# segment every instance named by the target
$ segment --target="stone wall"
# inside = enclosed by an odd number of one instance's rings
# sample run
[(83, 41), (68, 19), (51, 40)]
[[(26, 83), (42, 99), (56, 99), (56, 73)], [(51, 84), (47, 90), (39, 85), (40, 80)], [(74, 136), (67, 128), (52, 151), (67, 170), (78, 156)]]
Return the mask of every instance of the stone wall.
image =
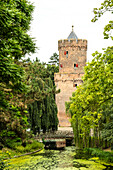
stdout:
[(60, 89), (60, 93), (56, 94), (56, 102), (58, 110), (58, 116), (59, 122), (59, 126), (71, 126), (70, 121), (69, 123), (70, 116), (68, 116), (66, 115), (65, 104), (66, 101), (69, 101), (69, 99), (72, 95), (72, 91), (73, 93), (76, 89), (76, 86), (75, 86), (77, 83), (77, 86), (81, 84), (82, 82), (81, 78), (80, 77), (84, 74), (78, 74), (74, 73), (76, 74), (62, 73), (55, 73), (55, 83), (58, 91), (58, 89)]
[[(60, 40), (58, 41), (59, 57), (59, 64), (60, 62), (59, 72), (77, 73), (84, 72), (84, 67), (86, 62), (86, 58), (87, 44), (87, 40), (82, 40), (78, 39), (77, 41), (75, 40)], [(78, 68), (76, 69), (74, 66), (74, 64), (78, 64)], [(65, 53), (66, 50), (68, 53), (67, 55), (63, 54)]]
[(60, 40), (58, 41), (59, 57), (59, 73), (55, 73), (54, 77), (55, 83), (57, 90), (60, 89), (60, 93), (58, 94), (56, 94), (56, 102), (58, 110), (59, 127), (60, 126), (65, 126), (63, 127), (70, 126), (71, 126), (70, 121), (69, 123), (70, 116), (66, 114), (65, 106), (65, 102), (69, 101), (69, 99), (72, 95), (72, 93), (76, 90), (77, 86), (78, 86), (82, 83), (82, 79), (81, 79), (84, 74), (84, 67), (86, 63), (87, 44), (87, 40), (83, 40), (79, 39), (78, 40), (74, 39), (70, 40), (66, 39), (64, 40)]

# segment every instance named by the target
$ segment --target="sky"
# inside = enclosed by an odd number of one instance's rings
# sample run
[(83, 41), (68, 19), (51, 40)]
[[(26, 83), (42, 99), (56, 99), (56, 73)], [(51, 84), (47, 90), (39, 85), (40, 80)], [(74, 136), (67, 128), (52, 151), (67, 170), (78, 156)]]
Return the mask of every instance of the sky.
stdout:
[(105, 13), (97, 22), (93, 23), (92, 24), (91, 20), (94, 16), (93, 12), (93, 8), (100, 7), (100, 6), (103, 1), (104, 0), (30, 0), (30, 1), (35, 7), (33, 14), (33, 19), (31, 23), (31, 27), (29, 33), (31, 37), (35, 38), (36, 47), (38, 47), (38, 49), (35, 54), (31, 54), (30, 58), (33, 60), (37, 57), (42, 62), (48, 62), (50, 57), (55, 53), (59, 54), (58, 49), (58, 40), (65, 39), (67, 39), (68, 36), (72, 30), (72, 25), (74, 25), (74, 31), (79, 39), (87, 39), (88, 43), (87, 56), (87, 61), (91, 61), (93, 57), (92, 56), (91, 54), (95, 52), (95, 51), (102, 52), (102, 48), (106, 48), (107, 46), (111, 46), (112, 43), (111, 40), (105, 40), (103, 35), (103, 31), (104, 27), (112, 17), (110, 13)]

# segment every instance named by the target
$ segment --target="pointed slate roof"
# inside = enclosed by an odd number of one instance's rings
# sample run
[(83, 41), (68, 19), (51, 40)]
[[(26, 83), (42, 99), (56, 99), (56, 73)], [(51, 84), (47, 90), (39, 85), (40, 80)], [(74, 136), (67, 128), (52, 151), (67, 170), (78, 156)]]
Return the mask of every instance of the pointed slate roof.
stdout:
[(72, 26), (72, 30), (67, 39), (70, 40), (70, 39), (74, 39), (78, 40), (78, 38), (73, 29), (74, 26)]

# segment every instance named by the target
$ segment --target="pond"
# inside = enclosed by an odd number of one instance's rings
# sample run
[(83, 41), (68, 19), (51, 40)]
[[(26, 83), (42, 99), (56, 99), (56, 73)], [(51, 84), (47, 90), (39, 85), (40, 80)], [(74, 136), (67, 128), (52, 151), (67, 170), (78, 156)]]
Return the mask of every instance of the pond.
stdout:
[(99, 160), (98, 158), (94, 158), (89, 160), (77, 159), (74, 158), (75, 154), (75, 147), (73, 146), (69, 147), (67, 147), (63, 150), (43, 150), (33, 155), (29, 155), (13, 159), (10, 160), (9, 165), (6, 169), (21, 170), (104, 170), (113, 170), (113, 164), (108, 164)]

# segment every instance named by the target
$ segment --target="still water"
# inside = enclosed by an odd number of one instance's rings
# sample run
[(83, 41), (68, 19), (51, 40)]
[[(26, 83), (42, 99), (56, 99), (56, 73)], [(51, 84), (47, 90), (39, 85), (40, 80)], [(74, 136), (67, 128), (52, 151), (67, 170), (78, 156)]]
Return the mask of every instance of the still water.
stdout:
[(13, 159), (9, 162), (9, 166), (5, 169), (22, 170), (113, 170), (113, 164), (106, 164), (105, 162), (99, 161), (99, 159), (98, 158), (94, 158), (89, 160), (77, 159), (74, 158), (75, 154), (75, 147), (73, 146), (69, 147), (67, 147), (63, 150), (46, 150), (40, 151), (40, 152), (35, 154)]

